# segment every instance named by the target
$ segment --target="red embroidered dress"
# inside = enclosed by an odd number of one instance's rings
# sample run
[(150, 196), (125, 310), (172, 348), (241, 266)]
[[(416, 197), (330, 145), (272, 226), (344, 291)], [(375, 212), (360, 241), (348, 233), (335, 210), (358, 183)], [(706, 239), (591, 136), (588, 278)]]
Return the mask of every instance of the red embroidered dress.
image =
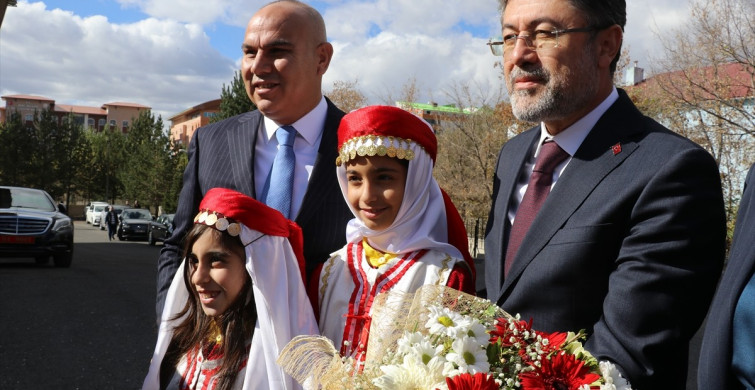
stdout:
[(453, 258), (441, 252), (433, 250), (421, 250), (395, 257), (378, 267), (372, 267), (369, 260), (365, 255), (365, 245), (362, 241), (349, 244), (338, 252), (323, 265), (317, 281), (317, 297), (312, 297), (315, 304), (315, 311), (320, 313), (320, 333), (332, 340), (342, 355), (354, 357), (358, 361), (363, 361), (368, 343), (373, 300), (379, 293), (391, 290), (414, 292), (424, 284), (442, 284), (464, 291), (474, 291), (469, 270), (464, 260)]
[[(168, 385), (168, 389), (188, 390), (216, 390), (218, 379), (217, 375), (221, 367), (223, 356), (222, 346), (214, 343), (204, 348), (197, 346), (189, 351), (179, 362), (177, 366), (177, 372), (170, 384)], [(240, 388), (243, 384), (248, 359), (244, 359), (240, 367), (234, 384), (234, 388)]]

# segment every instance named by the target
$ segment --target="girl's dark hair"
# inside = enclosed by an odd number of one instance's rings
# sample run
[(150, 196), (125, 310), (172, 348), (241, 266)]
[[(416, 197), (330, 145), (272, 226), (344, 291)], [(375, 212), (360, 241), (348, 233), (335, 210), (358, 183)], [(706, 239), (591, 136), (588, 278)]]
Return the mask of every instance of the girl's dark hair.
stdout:
[[(187, 316), (175, 328), (169, 346), (161, 363), (160, 374), (161, 388), (165, 388), (175, 373), (177, 365), (181, 358), (196, 346), (202, 346), (210, 336), (212, 319), (205, 314), (200, 305), (196, 291), (191, 282), (191, 276), (194, 270), (188, 260), (193, 246), (200, 236), (206, 232), (220, 242), (222, 249), (236, 253), (245, 261), (244, 247), (239, 238), (202, 224), (195, 224), (185, 238), (184, 253), (185, 271), (183, 277), (187, 289), (190, 293), (186, 305), (172, 320)], [(231, 389), (239, 372), (240, 367), (249, 354), (246, 345), (248, 335), (252, 334), (257, 319), (257, 315), (251, 288), (251, 278), (247, 277), (247, 282), (237, 298), (224, 313), (214, 319), (223, 333), (223, 357), (220, 370), (216, 375), (218, 379), (217, 390)]]

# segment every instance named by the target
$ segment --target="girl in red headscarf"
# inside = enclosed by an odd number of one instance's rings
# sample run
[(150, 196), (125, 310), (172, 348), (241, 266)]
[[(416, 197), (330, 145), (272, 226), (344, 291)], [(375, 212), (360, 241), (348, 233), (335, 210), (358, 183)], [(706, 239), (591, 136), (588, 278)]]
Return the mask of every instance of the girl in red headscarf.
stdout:
[(288, 220), (279, 212), (245, 195), (232, 190), (213, 187), (203, 198), (193, 227), (185, 238), (186, 248), (185, 260), (179, 268), (168, 292), (157, 343), (148, 374), (143, 385), (144, 390), (167, 389), (300, 389), (299, 385), (277, 365), (276, 360), (281, 349), (295, 336), (317, 334), (317, 326), (303, 283), (303, 262), (301, 229), (293, 222)]
[(445, 285), (474, 295), (474, 264), (468, 252), (466, 232), (456, 209), (431, 175), (438, 147), (431, 125), (418, 117), (399, 108), (386, 106), (368, 106), (345, 115), (339, 126), (339, 156), (336, 162), (339, 181), (343, 195), (355, 217), (347, 226), (347, 245), (335, 253), (314, 273), (309, 292), (319, 323), (321, 334), (331, 339), (341, 355), (353, 357), (359, 362), (363, 361), (368, 344), (373, 300), (378, 293), (394, 290), (412, 293), (426, 284)]

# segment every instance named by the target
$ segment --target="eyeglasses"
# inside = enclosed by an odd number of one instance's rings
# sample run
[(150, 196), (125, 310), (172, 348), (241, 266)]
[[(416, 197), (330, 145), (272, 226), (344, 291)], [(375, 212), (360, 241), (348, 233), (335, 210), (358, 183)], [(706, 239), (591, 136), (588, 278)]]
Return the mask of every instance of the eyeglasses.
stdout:
[(521, 39), (525, 44), (528, 49), (541, 52), (559, 47), (559, 37), (564, 34), (579, 32), (590, 32), (602, 29), (591, 25), (591, 27), (575, 28), (555, 30), (536, 30), (531, 34), (526, 35), (518, 34), (508, 34), (502, 37), (490, 38), (487, 44), (490, 48), (493, 55), (500, 56), (510, 53), (515, 47), (518, 40)]

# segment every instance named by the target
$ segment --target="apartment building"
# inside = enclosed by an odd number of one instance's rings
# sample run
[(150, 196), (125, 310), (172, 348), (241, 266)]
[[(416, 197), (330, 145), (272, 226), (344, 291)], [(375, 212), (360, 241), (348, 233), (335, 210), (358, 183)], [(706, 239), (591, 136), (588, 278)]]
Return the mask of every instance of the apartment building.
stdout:
[(0, 107), (0, 122), (4, 123), (12, 112), (18, 113), (24, 123), (31, 125), (36, 115), (43, 110), (51, 110), (58, 119), (58, 123), (62, 123), (63, 119), (72, 114), (75, 122), (93, 131), (101, 131), (109, 124), (112, 128), (117, 128), (126, 134), (131, 124), (133, 119), (139, 116), (142, 111), (151, 110), (151, 107), (135, 103), (121, 102), (106, 103), (99, 107), (62, 104), (57, 104), (55, 100), (43, 96), (25, 95), (8, 95), (0, 97), (5, 103), (5, 107)]
[(219, 114), (221, 99), (215, 99), (200, 104), (187, 109), (169, 118), (171, 122), (170, 137), (173, 144), (188, 147), (191, 138), (196, 130), (200, 127), (210, 123), (211, 119)]

